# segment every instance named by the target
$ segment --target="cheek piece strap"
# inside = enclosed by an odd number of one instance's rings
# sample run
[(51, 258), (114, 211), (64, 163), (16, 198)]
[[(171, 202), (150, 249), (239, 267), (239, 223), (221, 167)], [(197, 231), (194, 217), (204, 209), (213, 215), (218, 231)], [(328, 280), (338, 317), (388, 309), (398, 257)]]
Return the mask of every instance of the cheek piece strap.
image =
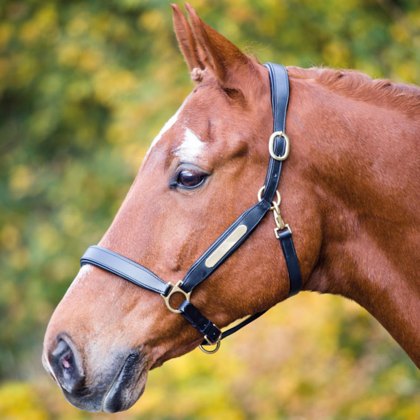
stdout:
[[(170, 311), (181, 315), (205, 337), (200, 347), (204, 352), (211, 353), (217, 351), (220, 345), (220, 340), (232, 334), (262, 315), (266, 311), (253, 314), (235, 326), (223, 332), (200, 312), (190, 301), (190, 293), (205, 280), (231, 255), (248, 239), (254, 230), (269, 211), (273, 212), (276, 227), (274, 232), (280, 243), (287, 267), (290, 285), (289, 296), (296, 294), (301, 289), (302, 281), (299, 263), (293, 241), (292, 232), (289, 226), (284, 223), (279, 211), (280, 195), (277, 190), (280, 178), (283, 161), (287, 158), (290, 148), (289, 140), (285, 132), (286, 113), (289, 95), (289, 82), (286, 68), (278, 64), (268, 63), (264, 65), (269, 71), (274, 129), (269, 142), (270, 159), (264, 184), (258, 195), (259, 201), (240, 215), (195, 262), (186, 273), (183, 280), (175, 285), (164, 281), (158, 276), (147, 268), (111, 250), (98, 246), (90, 246), (81, 258), (81, 265), (90, 264), (116, 275), (142, 288), (161, 295)], [(176, 294), (183, 295), (183, 302), (177, 307), (173, 307), (171, 299)], [(216, 346), (211, 350), (207, 349), (210, 344)]]

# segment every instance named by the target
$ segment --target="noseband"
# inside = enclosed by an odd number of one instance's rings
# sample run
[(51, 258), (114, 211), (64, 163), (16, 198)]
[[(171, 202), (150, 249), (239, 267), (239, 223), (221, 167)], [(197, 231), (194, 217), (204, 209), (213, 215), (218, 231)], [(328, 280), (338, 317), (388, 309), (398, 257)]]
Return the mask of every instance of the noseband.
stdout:
[[(302, 282), (299, 264), (293, 241), (291, 228), (283, 221), (279, 209), (281, 198), (277, 189), (281, 173), (282, 163), (288, 157), (290, 148), (289, 139), (285, 133), (285, 124), (289, 93), (289, 84), (287, 71), (283, 66), (267, 62), (266, 66), (269, 71), (272, 109), (274, 124), (274, 130), (269, 140), (269, 150), (270, 158), (264, 185), (258, 193), (258, 202), (239, 216), (218, 238), (195, 262), (187, 272), (184, 278), (175, 285), (165, 282), (147, 268), (115, 252), (99, 246), (90, 246), (81, 259), (81, 265), (91, 264), (116, 275), (138, 286), (161, 295), (167, 307), (170, 311), (181, 315), (204, 336), (204, 341), (199, 347), (207, 353), (213, 353), (219, 349), (221, 340), (235, 332), (263, 314), (264, 312), (253, 314), (237, 325), (223, 332), (200, 312), (190, 301), (190, 296), (193, 290), (206, 279), (247, 239), (269, 211), (273, 212), (275, 224), (274, 233), (279, 242), (286, 261), (290, 283), (289, 296), (293, 295), (299, 292)], [(173, 296), (177, 294), (182, 296), (183, 302), (177, 307), (173, 306)], [(211, 350), (204, 346), (214, 346)]]

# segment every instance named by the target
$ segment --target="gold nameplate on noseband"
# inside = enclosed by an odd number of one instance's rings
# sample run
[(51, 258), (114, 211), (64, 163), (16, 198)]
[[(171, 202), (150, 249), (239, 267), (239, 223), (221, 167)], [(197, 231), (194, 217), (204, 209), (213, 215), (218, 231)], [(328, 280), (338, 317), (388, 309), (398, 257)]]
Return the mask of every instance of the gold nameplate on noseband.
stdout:
[(243, 225), (239, 225), (211, 254), (205, 261), (205, 265), (207, 268), (211, 268), (215, 266), (229, 251), (245, 234), (247, 231), (247, 226)]

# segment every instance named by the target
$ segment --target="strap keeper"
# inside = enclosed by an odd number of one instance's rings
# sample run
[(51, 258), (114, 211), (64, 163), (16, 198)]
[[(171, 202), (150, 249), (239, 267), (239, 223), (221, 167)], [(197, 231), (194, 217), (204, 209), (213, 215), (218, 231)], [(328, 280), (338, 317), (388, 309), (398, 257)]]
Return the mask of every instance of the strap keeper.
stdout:
[(290, 224), (284, 224), (284, 226), (282, 230), (281, 230), (277, 228), (274, 229), (276, 238), (280, 240), (280, 241), (290, 237), (292, 236), (292, 231), (289, 225)]
[(214, 324), (210, 322), (208, 326), (206, 328), (204, 332), (204, 342), (207, 344), (215, 344), (220, 341), (222, 336), (222, 332)]

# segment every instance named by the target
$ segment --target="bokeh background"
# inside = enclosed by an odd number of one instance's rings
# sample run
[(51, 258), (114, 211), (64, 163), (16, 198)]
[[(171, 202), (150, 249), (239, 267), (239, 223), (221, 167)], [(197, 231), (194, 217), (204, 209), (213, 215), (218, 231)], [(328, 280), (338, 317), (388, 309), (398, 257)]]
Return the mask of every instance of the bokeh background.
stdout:
[[(282, 304), (244, 330), (226, 341), (218, 354), (210, 358), (197, 350), (152, 372), (144, 397), (128, 412), (115, 416), (82, 413), (68, 404), (50, 378), (42, 370), (40, 359), (43, 331), (54, 308), (78, 270), (79, 258), (87, 246), (98, 241), (121, 203), (153, 137), (191, 89), (191, 82), (173, 36), (169, 2), (157, 0), (62, 1), (58, 0), (0, 0), (0, 419), (87, 419), (95, 418), (159, 419), (416, 419), (420, 411), (418, 370), (382, 327), (359, 306), (342, 298), (303, 293)], [(420, 84), (420, 7), (417, 0), (230, 0), (190, 0), (204, 19), (245, 50), (261, 58), (289, 65), (348, 67), (397, 81)]]

